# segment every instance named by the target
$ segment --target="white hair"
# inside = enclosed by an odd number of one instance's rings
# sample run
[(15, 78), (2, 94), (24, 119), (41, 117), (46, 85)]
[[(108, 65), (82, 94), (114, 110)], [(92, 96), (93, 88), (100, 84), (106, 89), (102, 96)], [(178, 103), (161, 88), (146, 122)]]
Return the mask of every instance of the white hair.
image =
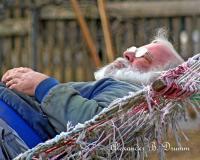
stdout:
[(154, 38), (151, 43), (161, 43), (165, 44), (168, 48), (170, 48), (172, 52), (176, 58), (172, 60), (169, 60), (165, 67), (164, 66), (164, 70), (169, 70), (167, 69), (173, 68), (179, 65), (185, 61), (181, 58), (181, 57), (177, 52), (173, 46), (168, 40), (168, 35), (166, 29), (160, 28), (159, 28), (155, 37)]
[(106, 77), (110, 77), (115, 79), (129, 82), (134, 83), (146, 85), (153, 81), (154, 80), (159, 76), (162, 71), (170, 69), (175, 67), (184, 62), (183, 61), (183, 60), (178, 54), (172, 45), (167, 39), (167, 34), (165, 30), (161, 29), (159, 29), (154, 39), (151, 43), (163, 43), (167, 46), (172, 50), (172, 52), (176, 58), (172, 60), (168, 60), (168, 62), (164, 65), (166, 66), (160, 66), (155, 68), (150, 71), (146, 72), (142, 72), (137, 69), (138, 68), (133, 68), (129, 62), (126, 59), (122, 58), (118, 58), (114, 61), (119, 61), (126, 67), (121, 68), (117, 68), (113, 63), (107, 65), (94, 73), (95, 79), (98, 80)]

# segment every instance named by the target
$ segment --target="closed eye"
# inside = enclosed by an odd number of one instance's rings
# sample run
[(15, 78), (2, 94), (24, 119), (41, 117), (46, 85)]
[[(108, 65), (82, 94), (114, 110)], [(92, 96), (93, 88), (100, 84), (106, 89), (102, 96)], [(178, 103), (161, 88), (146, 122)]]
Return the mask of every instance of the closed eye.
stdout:
[(153, 57), (151, 53), (149, 51), (147, 52), (146, 53), (146, 54), (141, 57), (145, 58), (150, 64), (153, 60)]

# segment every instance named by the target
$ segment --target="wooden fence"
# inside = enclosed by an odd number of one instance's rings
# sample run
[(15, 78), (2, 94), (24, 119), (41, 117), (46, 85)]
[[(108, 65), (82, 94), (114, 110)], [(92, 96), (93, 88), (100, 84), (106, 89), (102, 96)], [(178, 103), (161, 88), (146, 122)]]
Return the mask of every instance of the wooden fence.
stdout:
[[(31, 67), (39, 71), (55, 77), (64, 82), (69, 81), (84, 81), (93, 79), (93, 73), (96, 69), (87, 47), (78, 23), (69, 2), (65, 0), (64, 4), (61, 0), (53, 1), (47, 0), (41, 1), (17, 0), (15, 1), (9, 0), (13, 2), (3, 3), (0, 6), (1, 17), (0, 15), (0, 75), (8, 69), (13, 67), (26, 66)], [(148, 42), (153, 38), (157, 28), (162, 27), (166, 28), (169, 32), (169, 37), (177, 50), (181, 55), (185, 59), (200, 51), (200, 0), (195, 0), (169, 1), (165, 0), (159, 1), (115, 1), (107, 0), (106, 8), (109, 19), (115, 57), (120, 56), (126, 48), (134, 45), (139, 46)], [(108, 57), (106, 53), (104, 37), (96, 1), (87, 1), (81, 0), (80, 4), (96, 47), (103, 66), (108, 63)]]

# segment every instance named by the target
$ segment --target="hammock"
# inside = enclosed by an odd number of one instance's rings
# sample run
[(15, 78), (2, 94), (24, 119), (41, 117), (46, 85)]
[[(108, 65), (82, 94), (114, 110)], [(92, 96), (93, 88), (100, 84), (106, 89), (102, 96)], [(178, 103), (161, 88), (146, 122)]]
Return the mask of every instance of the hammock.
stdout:
[[(164, 159), (165, 155), (164, 148), (162, 143), (170, 127), (176, 139), (178, 145), (180, 146), (179, 136), (178, 131), (181, 131), (179, 124), (180, 119), (185, 118), (187, 106), (191, 106), (197, 113), (200, 106), (199, 100), (200, 86), (200, 77), (199, 73), (200, 69), (200, 54), (198, 54), (174, 69), (163, 72), (159, 78), (150, 85), (145, 87), (144, 89), (135, 93), (129, 93), (129, 95), (114, 101), (105, 109), (91, 120), (87, 121), (83, 124), (79, 124), (73, 127), (68, 122), (67, 132), (64, 132), (54, 138), (43, 143), (38, 144), (37, 146), (21, 154), (15, 158), (16, 160), (33, 159), (49, 159), (53, 160), (62, 159), (100, 159), (104, 160), (109, 159), (138, 159), (147, 157), (152, 146), (152, 141), (157, 147), (157, 152), (159, 155), (160, 159)], [(185, 136), (183, 132), (181, 133)]]

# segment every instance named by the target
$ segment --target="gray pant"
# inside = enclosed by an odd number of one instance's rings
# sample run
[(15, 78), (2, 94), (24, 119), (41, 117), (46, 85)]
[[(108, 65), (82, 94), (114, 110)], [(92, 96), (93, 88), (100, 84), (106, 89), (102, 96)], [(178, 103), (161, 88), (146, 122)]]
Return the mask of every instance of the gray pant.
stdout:
[(14, 158), (21, 153), (26, 151), (28, 148), (21, 138), (18, 135), (11, 127), (8, 126), (6, 122), (1, 119), (0, 120), (0, 159), (3, 160), (10, 160)]

